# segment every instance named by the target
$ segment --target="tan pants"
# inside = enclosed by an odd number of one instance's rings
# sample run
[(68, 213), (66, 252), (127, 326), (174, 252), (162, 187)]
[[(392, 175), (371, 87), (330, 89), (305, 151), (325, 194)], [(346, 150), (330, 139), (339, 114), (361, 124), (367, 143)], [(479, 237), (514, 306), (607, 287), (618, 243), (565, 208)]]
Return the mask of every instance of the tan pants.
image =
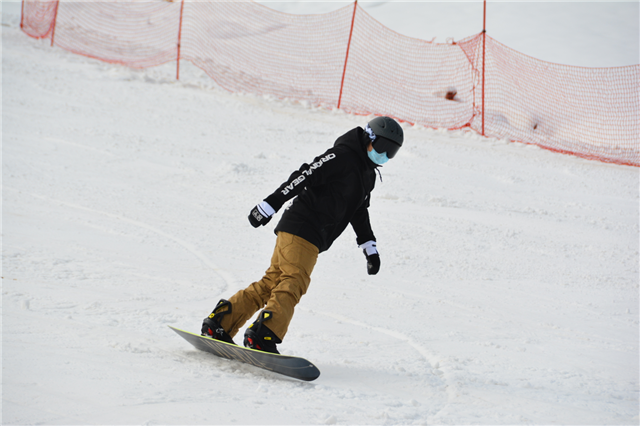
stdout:
[(289, 324), (293, 316), (295, 307), (306, 292), (310, 283), (310, 276), (316, 263), (319, 251), (316, 246), (301, 238), (284, 232), (279, 232), (270, 266), (261, 280), (253, 283), (245, 289), (239, 291), (229, 299), (233, 311), (222, 318), (221, 325), (232, 337), (236, 335), (240, 328), (257, 312), (263, 308), (273, 312), (273, 317), (263, 323), (282, 340), (286, 334)]

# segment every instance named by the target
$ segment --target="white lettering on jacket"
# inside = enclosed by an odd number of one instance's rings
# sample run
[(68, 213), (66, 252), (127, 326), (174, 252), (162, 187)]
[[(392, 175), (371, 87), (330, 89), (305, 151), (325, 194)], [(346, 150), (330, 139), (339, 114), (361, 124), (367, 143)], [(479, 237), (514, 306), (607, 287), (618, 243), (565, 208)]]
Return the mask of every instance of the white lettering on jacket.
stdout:
[(280, 192), (285, 196), (307, 178), (304, 176), (311, 176), (313, 173), (313, 171), (321, 167), (325, 163), (335, 158), (337, 156), (333, 153), (330, 153), (319, 160), (310, 165), (308, 169), (302, 171), (302, 175), (299, 176), (290, 183), (284, 187), (284, 189)]

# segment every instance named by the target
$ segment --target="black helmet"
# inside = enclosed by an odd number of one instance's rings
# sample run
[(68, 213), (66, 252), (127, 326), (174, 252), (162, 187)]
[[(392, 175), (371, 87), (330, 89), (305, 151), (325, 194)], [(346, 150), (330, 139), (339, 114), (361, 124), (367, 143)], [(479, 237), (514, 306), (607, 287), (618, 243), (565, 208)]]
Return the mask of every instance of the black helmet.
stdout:
[(376, 137), (373, 143), (375, 150), (380, 153), (387, 152), (389, 158), (393, 158), (403, 143), (403, 130), (399, 124), (392, 118), (385, 116), (375, 118), (368, 123), (368, 126), (375, 135)]

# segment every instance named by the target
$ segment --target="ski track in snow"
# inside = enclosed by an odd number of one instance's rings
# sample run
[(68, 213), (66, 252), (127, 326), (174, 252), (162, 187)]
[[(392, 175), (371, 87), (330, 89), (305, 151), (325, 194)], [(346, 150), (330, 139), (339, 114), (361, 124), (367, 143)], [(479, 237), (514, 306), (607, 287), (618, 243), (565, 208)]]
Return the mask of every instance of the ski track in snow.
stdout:
[[(167, 233), (157, 228), (146, 223), (130, 219), (120, 215), (93, 209), (83, 206), (65, 202), (41, 195), (35, 194), (28, 194), (32, 197), (71, 208), (82, 210), (122, 221), (152, 232), (176, 243), (191, 253), (215, 273), (226, 283), (220, 290), (221, 294), (227, 291), (230, 284), (235, 281), (234, 277), (230, 274), (217, 266), (193, 245), (175, 236)], [(17, 191), (14, 188), (3, 186), (3, 189), (7, 189)], [(53, 140), (60, 142), (69, 143), (65, 141), (49, 138), (49, 140)], [(79, 145), (70, 143), (74, 146)]]
[(432, 417), (436, 418), (438, 415), (454, 398), (452, 387), (453, 384), (448, 382), (447, 378), (442, 371), (438, 369), (440, 363), (433, 360), (437, 357), (430, 353), (425, 346), (417, 344), (413, 339), (397, 330), (388, 329), (386, 328), (376, 327), (366, 323), (352, 319), (340, 314), (329, 312), (320, 312), (302, 308), (310, 313), (316, 313), (328, 317), (333, 318), (339, 321), (348, 323), (362, 330), (367, 330), (368, 333), (374, 332), (383, 334), (393, 340), (399, 340), (404, 345), (408, 345), (420, 354), (424, 359), (427, 364), (424, 369), (439, 377), (443, 380), (438, 386), (442, 389), (446, 389), (447, 399), (440, 408), (436, 409)]
[(265, 228), (252, 229), (246, 220), (250, 208), (276, 188), (293, 170), (324, 151), (340, 134), (368, 119), (293, 102), (225, 92), (194, 66), (181, 65), (181, 82), (174, 82), (175, 64), (139, 71), (99, 62), (65, 52), (22, 35), (15, 24), (3, 27), (3, 340), (3, 424), (638, 424), (638, 170), (583, 160), (465, 132), (405, 127), (407, 145), (383, 171), (372, 197), (371, 218), (381, 251), (382, 269), (376, 277), (367, 277), (364, 258), (350, 229), (318, 261), (308, 294), (302, 299), (281, 352), (310, 358), (323, 373), (315, 382), (303, 383), (194, 350), (167, 328), (168, 324), (195, 331), (216, 302), (259, 278), (268, 265), (275, 239), (272, 231), (278, 217)]

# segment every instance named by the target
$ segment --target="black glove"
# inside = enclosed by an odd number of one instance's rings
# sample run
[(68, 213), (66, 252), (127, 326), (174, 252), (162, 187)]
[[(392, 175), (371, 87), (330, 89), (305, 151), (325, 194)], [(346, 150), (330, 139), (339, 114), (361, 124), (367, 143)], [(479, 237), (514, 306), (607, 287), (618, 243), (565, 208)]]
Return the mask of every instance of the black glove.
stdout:
[(369, 275), (373, 275), (377, 274), (380, 268), (380, 259), (379, 254), (367, 255), (366, 256), (366, 251), (365, 254), (367, 261), (367, 270)]
[(273, 208), (267, 203), (264, 201), (257, 205), (252, 209), (248, 218), (252, 226), (256, 228), (262, 225), (263, 226), (267, 224), (271, 219), (275, 212)]
[(367, 271), (369, 275), (374, 275), (378, 273), (380, 268), (380, 258), (377, 249), (377, 245), (375, 241), (369, 241), (359, 246), (359, 248), (362, 248), (367, 261)]

